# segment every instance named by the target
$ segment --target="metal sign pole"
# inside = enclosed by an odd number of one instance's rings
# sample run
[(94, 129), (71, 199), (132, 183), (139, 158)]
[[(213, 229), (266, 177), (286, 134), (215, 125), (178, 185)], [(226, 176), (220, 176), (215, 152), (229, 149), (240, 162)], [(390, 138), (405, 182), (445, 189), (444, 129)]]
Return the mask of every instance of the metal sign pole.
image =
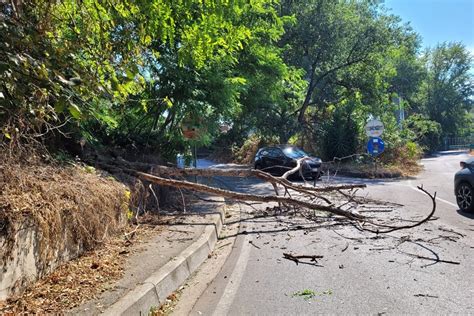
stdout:
[(377, 170), (377, 157), (382, 153), (383, 153), (385, 145), (382, 139), (378, 137), (371, 137), (368, 142), (367, 145), (367, 152), (373, 157), (374, 173), (374, 177)]
[(374, 173), (374, 177), (378, 176), (377, 175), (377, 157), (374, 157), (374, 166), (375, 170)]
[[(197, 149), (196, 142), (192, 142), (194, 143), (193, 146), (193, 158), (194, 168), (197, 169)], [(196, 174), (194, 177), (195, 183), (198, 183), (197, 176)]]
[(194, 143), (193, 150), (193, 157), (194, 168), (197, 168), (197, 148), (196, 143)]

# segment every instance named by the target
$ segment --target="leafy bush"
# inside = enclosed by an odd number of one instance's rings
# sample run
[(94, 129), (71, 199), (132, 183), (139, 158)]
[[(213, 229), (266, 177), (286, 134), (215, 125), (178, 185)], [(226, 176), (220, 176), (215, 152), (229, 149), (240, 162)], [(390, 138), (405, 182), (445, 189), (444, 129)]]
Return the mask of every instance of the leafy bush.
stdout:
[(437, 122), (430, 120), (421, 114), (413, 114), (407, 118), (404, 122), (404, 129), (401, 134), (403, 138), (408, 139), (409, 141), (418, 143), (421, 147), (423, 151), (433, 152), (439, 148), (441, 137), (441, 125)]
[(423, 151), (421, 147), (416, 143), (411, 141), (409, 141), (404, 144), (400, 144), (399, 146), (387, 148), (383, 154), (380, 158), (383, 163), (389, 166), (396, 166), (402, 168), (404, 174), (415, 173), (419, 171), (420, 169), (418, 162), (422, 155)]
[(358, 139), (358, 128), (357, 124), (353, 118), (350, 108), (342, 106), (336, 109), (333, 115), (332, 119), (323, 124), (320, 135), (314, 135), (315, 139), (319, 141), (322, 152), (321, 154), (325, 160), (331, 160), (335, 157), (342, 157), (354, 154), (357, 152), (359, 142)]

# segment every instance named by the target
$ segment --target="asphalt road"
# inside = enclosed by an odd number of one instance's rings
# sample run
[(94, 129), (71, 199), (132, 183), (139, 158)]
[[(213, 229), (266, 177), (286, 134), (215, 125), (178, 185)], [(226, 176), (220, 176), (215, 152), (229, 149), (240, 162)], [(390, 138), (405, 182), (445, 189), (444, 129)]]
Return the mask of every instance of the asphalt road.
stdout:
[[(209, 315), (303, 315), (328, 314), (474, 314), (474, 216), (457, 211), (453, 189), (453, 175), (459, 168), (459, 162), (468, 154), (450, 152), (436, 157), (422, 160), (426, 170), (414, 179), (382, 181), (341, 178), (324, 178), (322, 182), (367, 182), (368, 188), (358, 194), (404, 205), (387, 207), (387, 212), (372, 213), (387, 220), (396, 221), (399, 217), (418, 221), (431, 211), (431, 199), (415, 187), (421, 184), (430, 192), (436, 191), (438, 196), (435, 219), (416, 228), (380, 235), (359, 231), (353, 227), (331, 221), (315, 223), (301, 218), (288, 216), (274, 216), (255, 218), (253, 209), (247, 206), (241, 206), (240, 231), (235, 237), (227, 236), (221, 241), (224, 246), (234, 241), (232, 248), (203, 266), (206, 275), (197, 274), (190, 284), (201, 284), (202, 291), (195, 292), (192, 285), (182, 297), (174, 314)], [(262, 193), (271, 191), (269, 187), (258, 182), (244, 179), (236, 183), (222, 178), (225, 185), (237, 190)], [(324, 256), (317, 261), (298, 265), (282, 257), (284, 253)], [(189, 308), (180, 308), (184, 301)]]

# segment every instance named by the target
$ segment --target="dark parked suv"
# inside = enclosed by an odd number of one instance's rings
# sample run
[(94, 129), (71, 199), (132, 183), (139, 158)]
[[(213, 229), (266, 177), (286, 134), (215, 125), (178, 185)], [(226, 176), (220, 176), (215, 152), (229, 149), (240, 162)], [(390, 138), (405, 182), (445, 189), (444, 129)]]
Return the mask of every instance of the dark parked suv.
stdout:
[(470, 212), (474, 212), (474, 199), (473, 201), (474, 193), (474, 157), (460, 163), (462, 169), (458, 171), (455, 175), (454, 179), (455, 187), (455, 192), (457, 203), (461, 211)]
[(299, 158), (309, 157), (304, 162), (302, 166), (302, 172), (305, 179), (316, 179), (320, 177), (321, 171), (321, 159), (319, 158), (311, 157), (301, 149), (297, 147), (288, 145), (277, 145), (279, 146), (265, 147), (259, 149), (255, 157), (255, 169), (259, 169), (274, 175), (281, 176), (287, 171), (295, 167)]

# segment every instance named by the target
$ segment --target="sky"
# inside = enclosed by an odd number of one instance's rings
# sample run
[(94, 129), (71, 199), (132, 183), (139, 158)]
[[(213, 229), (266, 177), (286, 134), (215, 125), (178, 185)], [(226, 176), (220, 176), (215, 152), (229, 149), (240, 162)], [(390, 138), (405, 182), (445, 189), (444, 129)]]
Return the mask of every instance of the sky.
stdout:
[(461, 42), (474, 54), (474, 0), (385, 0), (385, 6), (391, 10), (390, 12), (401, 17), (404, 22), (409, 22), (413, 29), (420, 34), (423, 40), (423, 47), (434, 47), (438, 42), (451, 41), (456, 41)]

